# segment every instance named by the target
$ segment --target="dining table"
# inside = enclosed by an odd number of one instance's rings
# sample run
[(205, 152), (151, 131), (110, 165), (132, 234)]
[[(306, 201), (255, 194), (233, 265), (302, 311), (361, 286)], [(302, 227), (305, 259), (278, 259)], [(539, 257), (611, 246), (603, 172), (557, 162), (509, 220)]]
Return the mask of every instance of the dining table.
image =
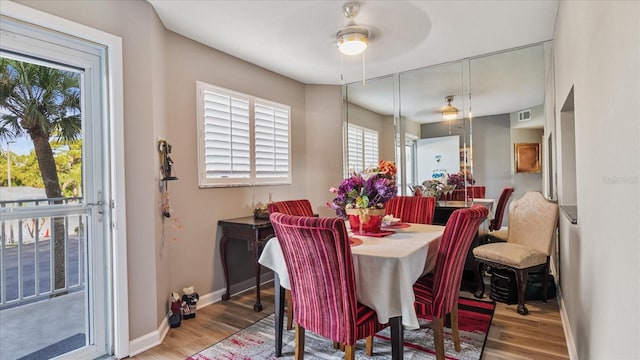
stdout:
[[(403, 329), (419, 329), (418, 319), (414, 306), (415, 297), (412, 286), (418, 278), (434, 269), (441, 238), (444, 231), (444, 226), (400, 222), (383, 226), (379, 234), (365, 234), (353, 233), (346, 222), (350, 237), (356, 285), (357, 298), (359, 302), (373, 309), (381, 323), (390, 323), (392, 327), (392, 342), (400, 343), (392, 349), (392, 359), (403, 359), (402, 345)], [(276, 315), (275, 333), (276, 339), (276, 356), (281, 356), (284, 307), (284, 289), (291, 289), (287, 269), (277, 237), (267, 242), (258, 261), (262, 265), (274, 271)]]

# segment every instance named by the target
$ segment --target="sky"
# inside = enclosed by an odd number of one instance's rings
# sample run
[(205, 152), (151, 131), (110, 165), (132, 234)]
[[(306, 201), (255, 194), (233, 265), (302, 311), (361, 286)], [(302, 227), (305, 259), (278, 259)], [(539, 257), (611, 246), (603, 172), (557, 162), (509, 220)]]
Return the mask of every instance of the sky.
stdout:
[[(18, 138), (11, 140), (15, 142), (10, 143), (10, 151), (15, 154), (22, 155), (28, 154), (33, 148), (33, 143), (26, 134)], [(0, 148), (3, 152), (7, 150), (7, 140), (0, 138)], [(0, 115), (9, 114), (4, 107), (0, 107)]]
[[(24, 155), (29, 153), (33, 148), (33, 144), (28, 137), (20, 137), (11, 141), (16, 141), (9, 144), (9, 148), (12, 153), (20, 155)], [(0, 142), (0, 147), (3, 151), (7, 151), (7, 141), (3, 138)]]

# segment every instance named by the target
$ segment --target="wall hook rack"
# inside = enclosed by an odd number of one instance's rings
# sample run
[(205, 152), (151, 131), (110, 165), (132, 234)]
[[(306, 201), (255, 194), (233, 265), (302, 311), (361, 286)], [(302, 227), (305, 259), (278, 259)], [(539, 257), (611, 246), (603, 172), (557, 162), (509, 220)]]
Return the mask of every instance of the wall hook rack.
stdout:
[(162, 177), (161, 181), (164, 182), (165, 190), (167, 187), (168, 181), (178, 180), (178, 178), (172, 174), (173, 165), (173, 161), (169, 155), (172, 150), (172, 146), (165, 139), (160, 139), (158, 142), (158, 150), (160, 153), (161, 171)]

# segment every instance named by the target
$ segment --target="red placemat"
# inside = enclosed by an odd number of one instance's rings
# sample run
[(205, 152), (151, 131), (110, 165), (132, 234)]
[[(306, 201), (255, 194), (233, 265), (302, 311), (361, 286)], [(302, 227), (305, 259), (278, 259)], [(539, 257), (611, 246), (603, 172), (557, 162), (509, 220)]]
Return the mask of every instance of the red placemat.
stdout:
[(394, 229), (396, 229), (407, 228), (411, 226), (409, 223), (408, 223), (399, 222), (395, 223), (387, 225), (382, 225), (383, 228)]
[(381, 231), (378, 233), (374, 233), (364, 232), (362, 233), (354, 231), (353, 234), (356, 235), (366, 236), (373, 237), (382, 237), (390, 235), (396, 233), (393, 231)]
[(350, 244), (350, 246), (355, 246), (359, 245), (363, 243), (363, 240), (358, 238), (352, 237), (349, 238)]

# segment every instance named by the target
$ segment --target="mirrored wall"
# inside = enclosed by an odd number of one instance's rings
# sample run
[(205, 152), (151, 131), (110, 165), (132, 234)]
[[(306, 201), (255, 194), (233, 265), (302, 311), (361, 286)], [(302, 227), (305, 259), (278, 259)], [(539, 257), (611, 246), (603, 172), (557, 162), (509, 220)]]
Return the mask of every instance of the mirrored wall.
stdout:
[[(503, 187), (512, 186), (518, 181), (524, 181), (527, 188), (541, 187), (541, 174), (519, 175), (514, 168), (513, 144), (519, 142), (541, 142), (544, 122), (545, 47), (543, 43), (511, 50), (418, 69), (371, 80), (345, 85), (344, 92), (345, 150), (344, 172), (357, 171), (375, 166), (378, 160), (395, 160), (398, 167), (399, 193), (410, 196), (413, 186), (431, 179), (442, 180), (452, 174), (463, 176), (465, 198), (479, 195), (478, 189), (482, 187), (482, 196), (497, 199)], [(445, 120), (442, 113), (448, 105), (457, 108), (457, 114)]]

